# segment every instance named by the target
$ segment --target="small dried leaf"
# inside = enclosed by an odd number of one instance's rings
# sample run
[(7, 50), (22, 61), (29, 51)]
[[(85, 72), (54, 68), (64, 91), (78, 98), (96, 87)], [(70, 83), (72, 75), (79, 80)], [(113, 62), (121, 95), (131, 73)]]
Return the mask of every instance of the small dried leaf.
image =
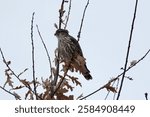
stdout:
[(65, 88), (61, 88), (60, 90), (59, 88), (59, 92), (63, 94), (63, 93), (67, 93), (69, 91)]
[(17, 86), (12, 89), (15, 90), (23, 88), (25, 86), (19, 85), (21, 86)]
[(70, 96), (63, 95), (62, 93), (57, 93), (57, 100), (72, 100), (73, 96), (72, 95)]
[(74, 96), (73, 95), (69, 95), (69, 98), (67, 99), (72, 100), (74, 99)]
[(112, 91), (113, 93), (117, 93), (116, 89), (114, 89), (116, 88), (109, 85), (105, 86), (105, 87), (108, 91)]
[(10, 70), (11, 69), (5, 69), (5, 74), (7, 79), (6, 82), (5, 82), (3, 87), (7, 86), (5, 85), (7, 84), (13, 88), (13, 81), (11, 80), (12, 78), (11, 79), (12, 74)]
[(19, 81), (26, 86), (30, 86), (28, 85), (32, 84), (32, 82), (26, 81), (26, 79), (22, 80)]
[(72, 89), (75, 88), (70, 85), (68, 84), (70, 83), (66, 82), (64, 84), (66, 87), (72, 91), (74, 90)]
[(13, 87), (13, 81), (10, 79), (6, 80), (8, 81), (9, 86)]
[(10, 76), (7, 76), (7, 78), (6, 82), (5, 82), (3, 87), (7, 86), (5, 85), (7, 84), (13, 88), (13, 83), (15, 82), (12, 81)]
[(46, 90), (43, 95), (42, 99), (46, 100), (47, 99), (50, 97), (49, 93), (50, 95), (49, 90)]
[(49, 79), (46, 79), (45, 82), (42, 78), (42, 85), (44, 89), (50, 89), (51, 83)]
[(72, 76), (72, 77), (68, 75), (68, 76), (72, 81), (72, 82), (76, 84), (76, 86), (79, 85), (82, 87), (81, 83), (79, 82), (77, 77)]

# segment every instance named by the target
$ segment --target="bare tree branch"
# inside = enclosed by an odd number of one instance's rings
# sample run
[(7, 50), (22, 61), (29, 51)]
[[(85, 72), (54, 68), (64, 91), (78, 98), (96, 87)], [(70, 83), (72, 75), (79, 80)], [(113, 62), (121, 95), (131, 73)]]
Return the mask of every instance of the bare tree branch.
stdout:
[[(111, 86), (112, 86), (112, 88), (117, 80), (116, 88), (115, 86), (116, 90), (117, 90), (119, 83), (119, 76), (118, 79), (114, 80)], [(107, 94), (106, 93), (105, 101), (107, 99), (111, 91), (109, 90)], [(116, 92), (115, 94), (114, 92), (113, 101), (115, 98)]]
[(77, 38), (78, 42), (80, 39), (81, 32), (83, 25), (84, 20), (86, 11), (89, 4), (89, 1), (91, 0), (87, 0), (87, 3), (84, 9), (83, 15), (81, 21), (80, 28), (77, 36), (78, 40)]
[(58, 85), (53, 93), (52, 92), (51, 98), (53, 98), (53, 97), (60, 88), (60, 87), (64, 80), (66, 76), (69, 69), (69, 68), (70, 64), (65, 72), (63, 77)]
[(7, 90), (1, 86), (0, 87), (1, 89), (15, 97), (16, 99), (21, 100), (20, 98), (13, 93)]
[(136, 0), (135, 7), (134, 14), (131, 27), (130, 35), (128, 45), (126, 57), (124, 68), (124, 71), (122, 77), (120, 86), (116, 100), (117, 99), (118, 101), (121, 93), (121, 92), (124, 80), (126, 72), (128, 60), (130, 51), (130, 49), (132, 38), (134, 26), (135, 21), (136, 17), (137, 10), (138, 0)]
[[(94, 94), (101, 90), (101, 89), (106, 88), (107, 85), (117, 80), (118, 78), (119, 80), (119, 77), (123, 75), (124, 72), (123, 72), (117, 76), (109, 81), (107, 82), (109, 83), (107, 83), (98, 89), (91, 93), (86, 96), (85, 95), (82, 99), (81, 97), (80, 100), (87, 99), (85, 98), (89, 97)], [(141, 57), (134, 65), (130, 66), (126, 69), (126, 73), (128, 71), (135, 66), (140, 62), (150, 53), (150, 49), (144, 54), (145, 55)]]
[(29, 69), (27, 68), (23, 70), (18, 76), (19, 77)]
[(7, 67), (16, 78), (20, 81), (22, 80), (18, 77), (18, 76), (10, 67), (5, 58), (1, 48), (0, 47), (0, 51), (2, 56), (3, 61)]
[(148, 93), (145, 93), (145, 99), (148, 100)]
[(66, 21), (64, 29), (66, 29), (69, 19), (70, 15), (71, 9), (72, 0), (70, 0), (69, 3), (69, 8)]
[[(59, 51), (60, 47), (59, 46), (60, 44), (58, 42), (58, 50), (57, 59), (56, 63), (57, 61), (56, 70), (56, 75), (54, 79), (54, 85), (56, 85), (59, 74)], [(59, 29), (61, 29), (62, 19), (64, 12), (64, 6), (65, 0), (62, 0), (61, 7), (59, 10)]]
[[(56, 58), (56, 75), (54, 75), (54, 79), (51, 84), (52, 85), (51, 90), (51, 99), (53, 97), (55, 93), (54, 88), (56, 86), (59, 74), (59, 66), (60, 62), (59, 64), (59, 57), (60, 59), (59, 54), (60, 50), (59, 49), (60, 49), (59, 45), (60, 45), (58, 41), (58, 49), (58, 50)], [(64, 14), (65, 10), (64, 12), (64, 6), (65, 0), (62, 0), (61, 6), (59, 10), (59, 29), (61, 29), (61, 25), (63, 22), (62, 18)]]
[(59, 29), (61, 29), (61, 25), (63, 21), (62, 18), (64, 14), (65, 10), (64, 12), (64, 6), (65, 0), (62, 0), (61, 6), (59, 10)]
[(52, 67), (50, 55), (49, 56), (48, 50), (43, 39), (39, 30), (38, 25), (36, 25), (37, 29), (39, 35), (41, 40), (46, 52), (48, 59), (50, 71), (51, 76), (50, 74), (50, 78), (52, 78)]
[[(33, 91), (29, 85), (25, 85), (19, 77), (20, 77), (20, 74), (18, 75), (13, 71), (7, 62), (5, 58), (1, 48), (0, 47), (0, 52), (2, 56), (3, 61), (8, 69), (11, 71), (12, 75), (14, 75), (22, 84), (32, 92), (34, 92), (32, 93), (36, 95), (36, 98), (37, 96), (40, 100), (41, 98), (37, 95), (39, 94), (37, 94)], [(15, 94), (14, 93), (14, 95), (15, 95)]]
[[(32, 52), (32, 68), (33, 82), (34, 90), (35, 94), (37, 94), (36, 85), (35, 71), (35, 63), (34, 50), (34, 45), (33, 34), (33, 30), (34, 16), (35, 12), (33, 12), (31, 22), (31, 38)], [(37, 95), (36, 98), (37, 99), (38, 99)]]

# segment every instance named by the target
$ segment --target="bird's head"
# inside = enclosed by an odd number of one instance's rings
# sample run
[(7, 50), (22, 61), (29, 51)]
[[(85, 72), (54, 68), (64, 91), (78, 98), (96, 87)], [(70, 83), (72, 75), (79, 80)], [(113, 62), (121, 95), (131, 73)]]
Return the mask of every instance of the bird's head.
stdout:
[(69, 34), (68, 30), (63, 29), (60, 29), (56, 30), (56, 31), (54, 35), (57, 37), (63, 36), (67, 36)]

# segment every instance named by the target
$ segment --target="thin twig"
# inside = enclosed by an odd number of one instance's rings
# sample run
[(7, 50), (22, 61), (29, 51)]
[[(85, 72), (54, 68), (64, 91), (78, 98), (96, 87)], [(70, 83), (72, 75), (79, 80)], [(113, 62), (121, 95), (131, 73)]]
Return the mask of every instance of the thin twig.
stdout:
[(89, 1), (91, 0), (88, 0), (86, 5), (84, 9), (83, 16), (82, 17), (80, 26), (79, 31), (77, 36), (78, 40), (77, 38), (78, 42), (80, 40), (81, 32), (83, 25), (84, 20), (86, 11), (89, 4)]
[[(109, 90), (106, 95), (104, 99), (106, 100), (108, 97), (111, 91)], [(112, 85), (113, 86), (114, 85), (116, 80), (115, 79)]]
[(138, 0), (136, 0), (135, 7), (134, 14), (131, 27), (130, 35), (128, 45), (126, 57), (124, 68), (124, 71), (122, 77), (120, 86), (116, 100), (117, 99), (118, 101), (121, 93), (121, 92), (124, 80), (126, 72), (128, 61), (130, 50), (131, 43), (133, 32), (135, 22), (137, 10)]
[(27, 68), (25, 70), (24, 68), (24, 72), (23, 70), (20, 74), (19, 72), (18, 78), (19, 77), (29, 69)]
[(92, 95), (96, 93), (106, 87), (104, 86), (106, 85), (103, 86), (91, 93), (87, 95), (82, 98), (79, 99), (81, 100), (86, 99), (86, 98), (91, 96)]
[[(126, 73), (128, 71), (135, 66), (140, 62), (150, 53), (150, 49), (144, 54), (145, 55), (141, 57), (134, 65), (130, 66), (126, 69)], [(123, 75), (124, 72), (123, 72), (116, 77), (117, 78), (118, 78)]]
[[(111, 91), (109, 89), (104, 99), (106, 100), (108, 97)], [(114, 80), (112, 85), (111, 86), (113, 87), (115, 83), (116, 80)], [(115, 77), (115, 79), (116, 79), (116, 78)], [(118, 80), (118, 79), (117, 78), (117, 80)], [(116, 90), (117, 90), (117, 89), (116, 88)]]
[(36, 25), (37, 29), (39, 35), (41, 40), (46, 52), (48, 59), (49, 64), (50, 72), (51, 73), (50, 78), (52, 78), (52, 67), (50, 55), (49, 56), (48, 50), (44, 41), (39, 30), (38, 25)]
[[(51, 84), (52, 85), (51, 90), (51, 97), (53, 97), (55, 93), (54, 88), (56, 86), (59, 74), (59, 63), (60, 65), (59, 60), (60, 56), (59, 55), (60, 50), (59, 49), (60, 49), (59, 45), (60, 45), (58, 40), (58, 50), (56, 61), (56, 76), (55, 74), (54, 79)], [(62, 18), (64, 14), (64, 6), (65, 0), (62, 0), (61, 6), (59, 10), (59, 29), (61, 29), (61, 25), (63, 22)]]
[[(34, 50), (34, 45), (33, 34), (33, 30), (34, 16), (35, 12), (34, 11), (32, 15), (31, 26), (31, 38), (32, 52), (32, 68), (33, 82), (34, 90), (35, 94), (37, 94), (36, 85), (35, 71), (35, 63)], [(37, 99), (38, 99), (37, 95), (36, 98)]]
[(29, 85), (24, 85), (26, 84), (22, 83), (22, 81), (19, 77), (21, 76), (19, 75), (18, 75), (13, 71), (9, 65), (8, 63), (7, 65), (7, 62), (5, 58), (1, 48), (0, 47), (0, 52), (2, 56), (3, 61), (8, 69), (11, 71), (12, 75), (14, 75), (23, 85), (36, 95), (36, 98), (37, 96), (40, 100), (42, 98), (40, 97), (33, 91)]
[[(111, 83), (117, 80), (118, 78), (119, 80), (119, 77), (123, 75), (124, 72), (123, 72), (117, 76), (109, 81), (109, 82), (104, 85), (98, 89), (84, 97), (79, 100), (87, 99), (86, 98), (91, 96), (92, 95), (96, 93), (102, 89), (106, 87), (105, 86), (109, 83)], [(126, 69), (126, 73), (128, 71), (135, 66), (140, 62), (150, 53), (150, 49), (143, 55), (145, 56), (143, 56), (133, 65), (128, 67), (128, 69)]]
[[(53, 87), (52, 85), (52, 89), (55, 85), (56, 87), (58, 77), (59, 75), (59, 49), (60, 49), (59, 45), (60, 45), (58, 40), (58, 51), (57, 56), (56, 60), (57, 58), (56, 63), (56, 75), (54, 77), (54, 81), (52, 83)], [(61, 29), (62, 19), (64, 12), (64, 6), (65, 0), (62, 0), (61, 6), (59, 10), (59, 29)], [(53, 95), (53, 92), (52, 93)]]
[[(64, 75), (62, 79), (61, 80), (61, 81), (56, 88), (54, 92), (51, 93), (51, 97), (52, 99), (55, 94), (59, 89), (65, 78), (68, 72), (69, 68), (71, 64), (71, 62), (73, 58), (71, 58), (71, 60), (68, 65), (66, 71), (65, 70)], [(59, 76), (59, 73), (58, 74)], [(58, 77), (57, 76), (57, 78), (58, 78)], [(56, 82), (55, 81), (55, 83), (56, 83)]]
[(64, 74), (63, 79), (62, 77), (61, 81), (58, 85), (58, 86), (52, 94), (51, 97), (52, 99), (53, 97), (59, 89), (65, 78), (69, 69), (69, 66), (71, 65), (69, 65), (65, 73)]
[(145, 93), (145, 99), (148, 100), (148, 93)]
[(7, 65), (7, 62), (5, 58), (1, 48), (0, 47), (0, 52), (2, 56), (3, 61), (7, 67), (16, 78), (20, 81), (22, 80), (18, 77), (18, 75), (16, 75), (16, 74), (10, 67), (8, 63)]
[(0, 87), (1, 89), (15, 97), (16, 99), (21, 100), (21, 99), (17, 97), (19, 96), (17, 96), (11, 92), (7, 90), (1, 86)]
[[(117, 79), (116, 90), (118, 90), (119, 84), (119, 78)], [(113, 100), (115, 100), (116, 94), (118, 93), (114, 93)]]
[(59, 29), (61, 29), (61, 25), (63, 21), (62, 19), (64, 12), (64, 6), (65, 0), (62, 0), (61, 7), (59, 10)]
[(69, 19), (70, 15), (71, 9), (72, 0), (70, 0), (69, 3), (69, 8), (67, 17), (64, 29), (66, 29)]

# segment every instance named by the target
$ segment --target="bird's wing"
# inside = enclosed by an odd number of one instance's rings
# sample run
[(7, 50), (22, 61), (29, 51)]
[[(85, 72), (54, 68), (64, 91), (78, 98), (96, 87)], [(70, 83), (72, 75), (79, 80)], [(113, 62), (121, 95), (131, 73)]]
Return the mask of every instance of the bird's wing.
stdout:
[(75, 46), (77, 46), (75, 48), (77, 53), (74, 54), (80, 54), (78, 55), (83, 56), (82, 50), (78, 42), (74, 37), (70, 36), (70, 38)]

